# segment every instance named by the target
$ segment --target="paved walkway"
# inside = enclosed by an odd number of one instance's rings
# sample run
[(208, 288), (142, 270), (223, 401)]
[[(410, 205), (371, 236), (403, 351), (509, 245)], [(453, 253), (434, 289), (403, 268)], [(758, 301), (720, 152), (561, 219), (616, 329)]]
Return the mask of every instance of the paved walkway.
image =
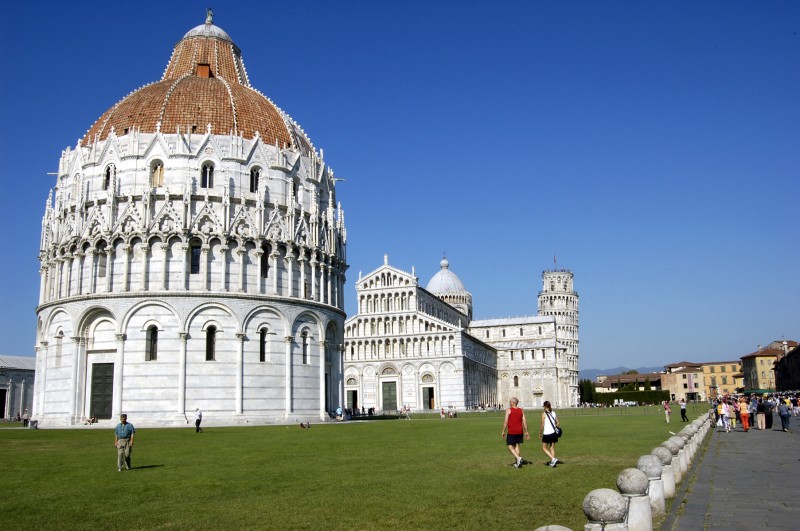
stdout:
[(800, 424), (800, 417), (791, 417), (790, 432), (782, 432), (780, 417), (775, 414), (772, 430), (759, 431), (752, 429), (745, 434), (739, 425), (735, 432), (712, 431), (703, 452), (698, 453), (687, 478), (679, 485), (677, 494), (663, 527), (662, 531), (731, 530), (749, 531), (767, 528), (773, 530), (796, 530), (800, 529)]

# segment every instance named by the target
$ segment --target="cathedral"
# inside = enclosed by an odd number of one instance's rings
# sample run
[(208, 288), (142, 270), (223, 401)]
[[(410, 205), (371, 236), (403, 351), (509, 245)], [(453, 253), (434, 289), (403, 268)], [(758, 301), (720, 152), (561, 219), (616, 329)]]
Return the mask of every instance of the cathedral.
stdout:
[(281, 422), (324, 418), (343, 401), (344, 286), (347, 267), (344, 213), (336, 198), (334, 174), (299, 124), (250, 83), (240, 50), (227, 33), (213, 23), (210, 9), (205, 23), (190, 30), (175, 45), (161, 78), (126, 95), (99, 117), (75, 146), (61, 152), (55, 186), (45, 204), (40, 243), (40, 299), (37, 309), (36, 376), (32, 413), (42, 427), (77, 425), (92, 416), (109, 423), (124, 411), (136, 424), (184, 425), (199, 407), (206, 418), (231, 424)]
[(347, 409), (392, 412), (405, 407), (415, 410), (460, 410), (507, 404), (512, 395), (518, 397), (522, 408), (540, 408), (545, 400), (555, 407), (570, 407), (578, 404), (578, 295), (574, 290), (572, 272), (564, 270), (543, 271), (543, 286), (538, 298), (538, 316), (473, 320), (472, 296), (444, 258), (440, 264), (441, 268), (423, 289), (414, 271), (403, 271), (390, 265), (386, 256), (382, 266), (357, 280), (357, 314), (347, 319), (344, 331), (344, 388)]

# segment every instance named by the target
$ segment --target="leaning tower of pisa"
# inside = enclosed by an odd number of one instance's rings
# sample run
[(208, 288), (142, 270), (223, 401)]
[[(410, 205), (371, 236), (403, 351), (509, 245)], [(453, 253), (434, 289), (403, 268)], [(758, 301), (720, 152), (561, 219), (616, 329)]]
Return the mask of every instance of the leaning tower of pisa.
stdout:
[(542, 275), (543, 287), (538, 296), (538, 315), (543, 316), (551, 316), (555, 318), (557, 342), (566, 346), (566, 361), (569, 368), (567, 374), (560, 374), (559, 378), (568, 379), (574, 404), (578, 402), (578, 371), (579, 343), (578, 330), (579, 326), (578, 299), (578, 294), (574, 289), (572, 272), (568, 270), (553, 270), (543, 271)]
[(543, 316), (554, 316), (557, 324), (557, 340), (568, 347), (567, 354), (578, 357), (578, 294), (574, 289), (572, 272), (568, 270), (547, 270), (542, 273), (543, 287), (538, 297), (538, 315)]

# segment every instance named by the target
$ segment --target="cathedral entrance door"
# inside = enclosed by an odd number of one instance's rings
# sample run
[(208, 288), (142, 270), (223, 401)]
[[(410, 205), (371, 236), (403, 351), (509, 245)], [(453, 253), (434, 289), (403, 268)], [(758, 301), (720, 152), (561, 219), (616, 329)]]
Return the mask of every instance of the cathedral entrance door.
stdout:
[(434, 387), (422, 387), (423, 397), (423, 408), (432, 410), (435, 409), (435, 404)]
[(384, 412), (392, 412), (397, 410), (397, 382), (393, 381), (382, 382), (382, 408)]
[(355, 409), (359, 407), (358, 404), (358, 390), (347, 390), (347, 408), (351, 409)]
[(94, 415), (98, 419), (110, 419), (112, 415), (113, 389), (114, 363), (92, 363), (91, 386), (91, 395), (89, 415)]

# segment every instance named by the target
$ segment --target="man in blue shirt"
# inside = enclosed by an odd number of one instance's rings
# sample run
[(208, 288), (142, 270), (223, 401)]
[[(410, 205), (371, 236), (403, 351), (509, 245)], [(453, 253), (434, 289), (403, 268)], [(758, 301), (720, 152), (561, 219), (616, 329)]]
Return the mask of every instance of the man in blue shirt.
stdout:
[(115, 437), (114, 444), (117, 449), (118, 455), (118, 471), (122, 472), (123, 460), (127, 470), (131, 470), (131, 453), (134, 441), (135, 430), (133, 425), (127, 422), (127, 415), (123, 413), (120, 417), (120, 422), (115, 429)]

